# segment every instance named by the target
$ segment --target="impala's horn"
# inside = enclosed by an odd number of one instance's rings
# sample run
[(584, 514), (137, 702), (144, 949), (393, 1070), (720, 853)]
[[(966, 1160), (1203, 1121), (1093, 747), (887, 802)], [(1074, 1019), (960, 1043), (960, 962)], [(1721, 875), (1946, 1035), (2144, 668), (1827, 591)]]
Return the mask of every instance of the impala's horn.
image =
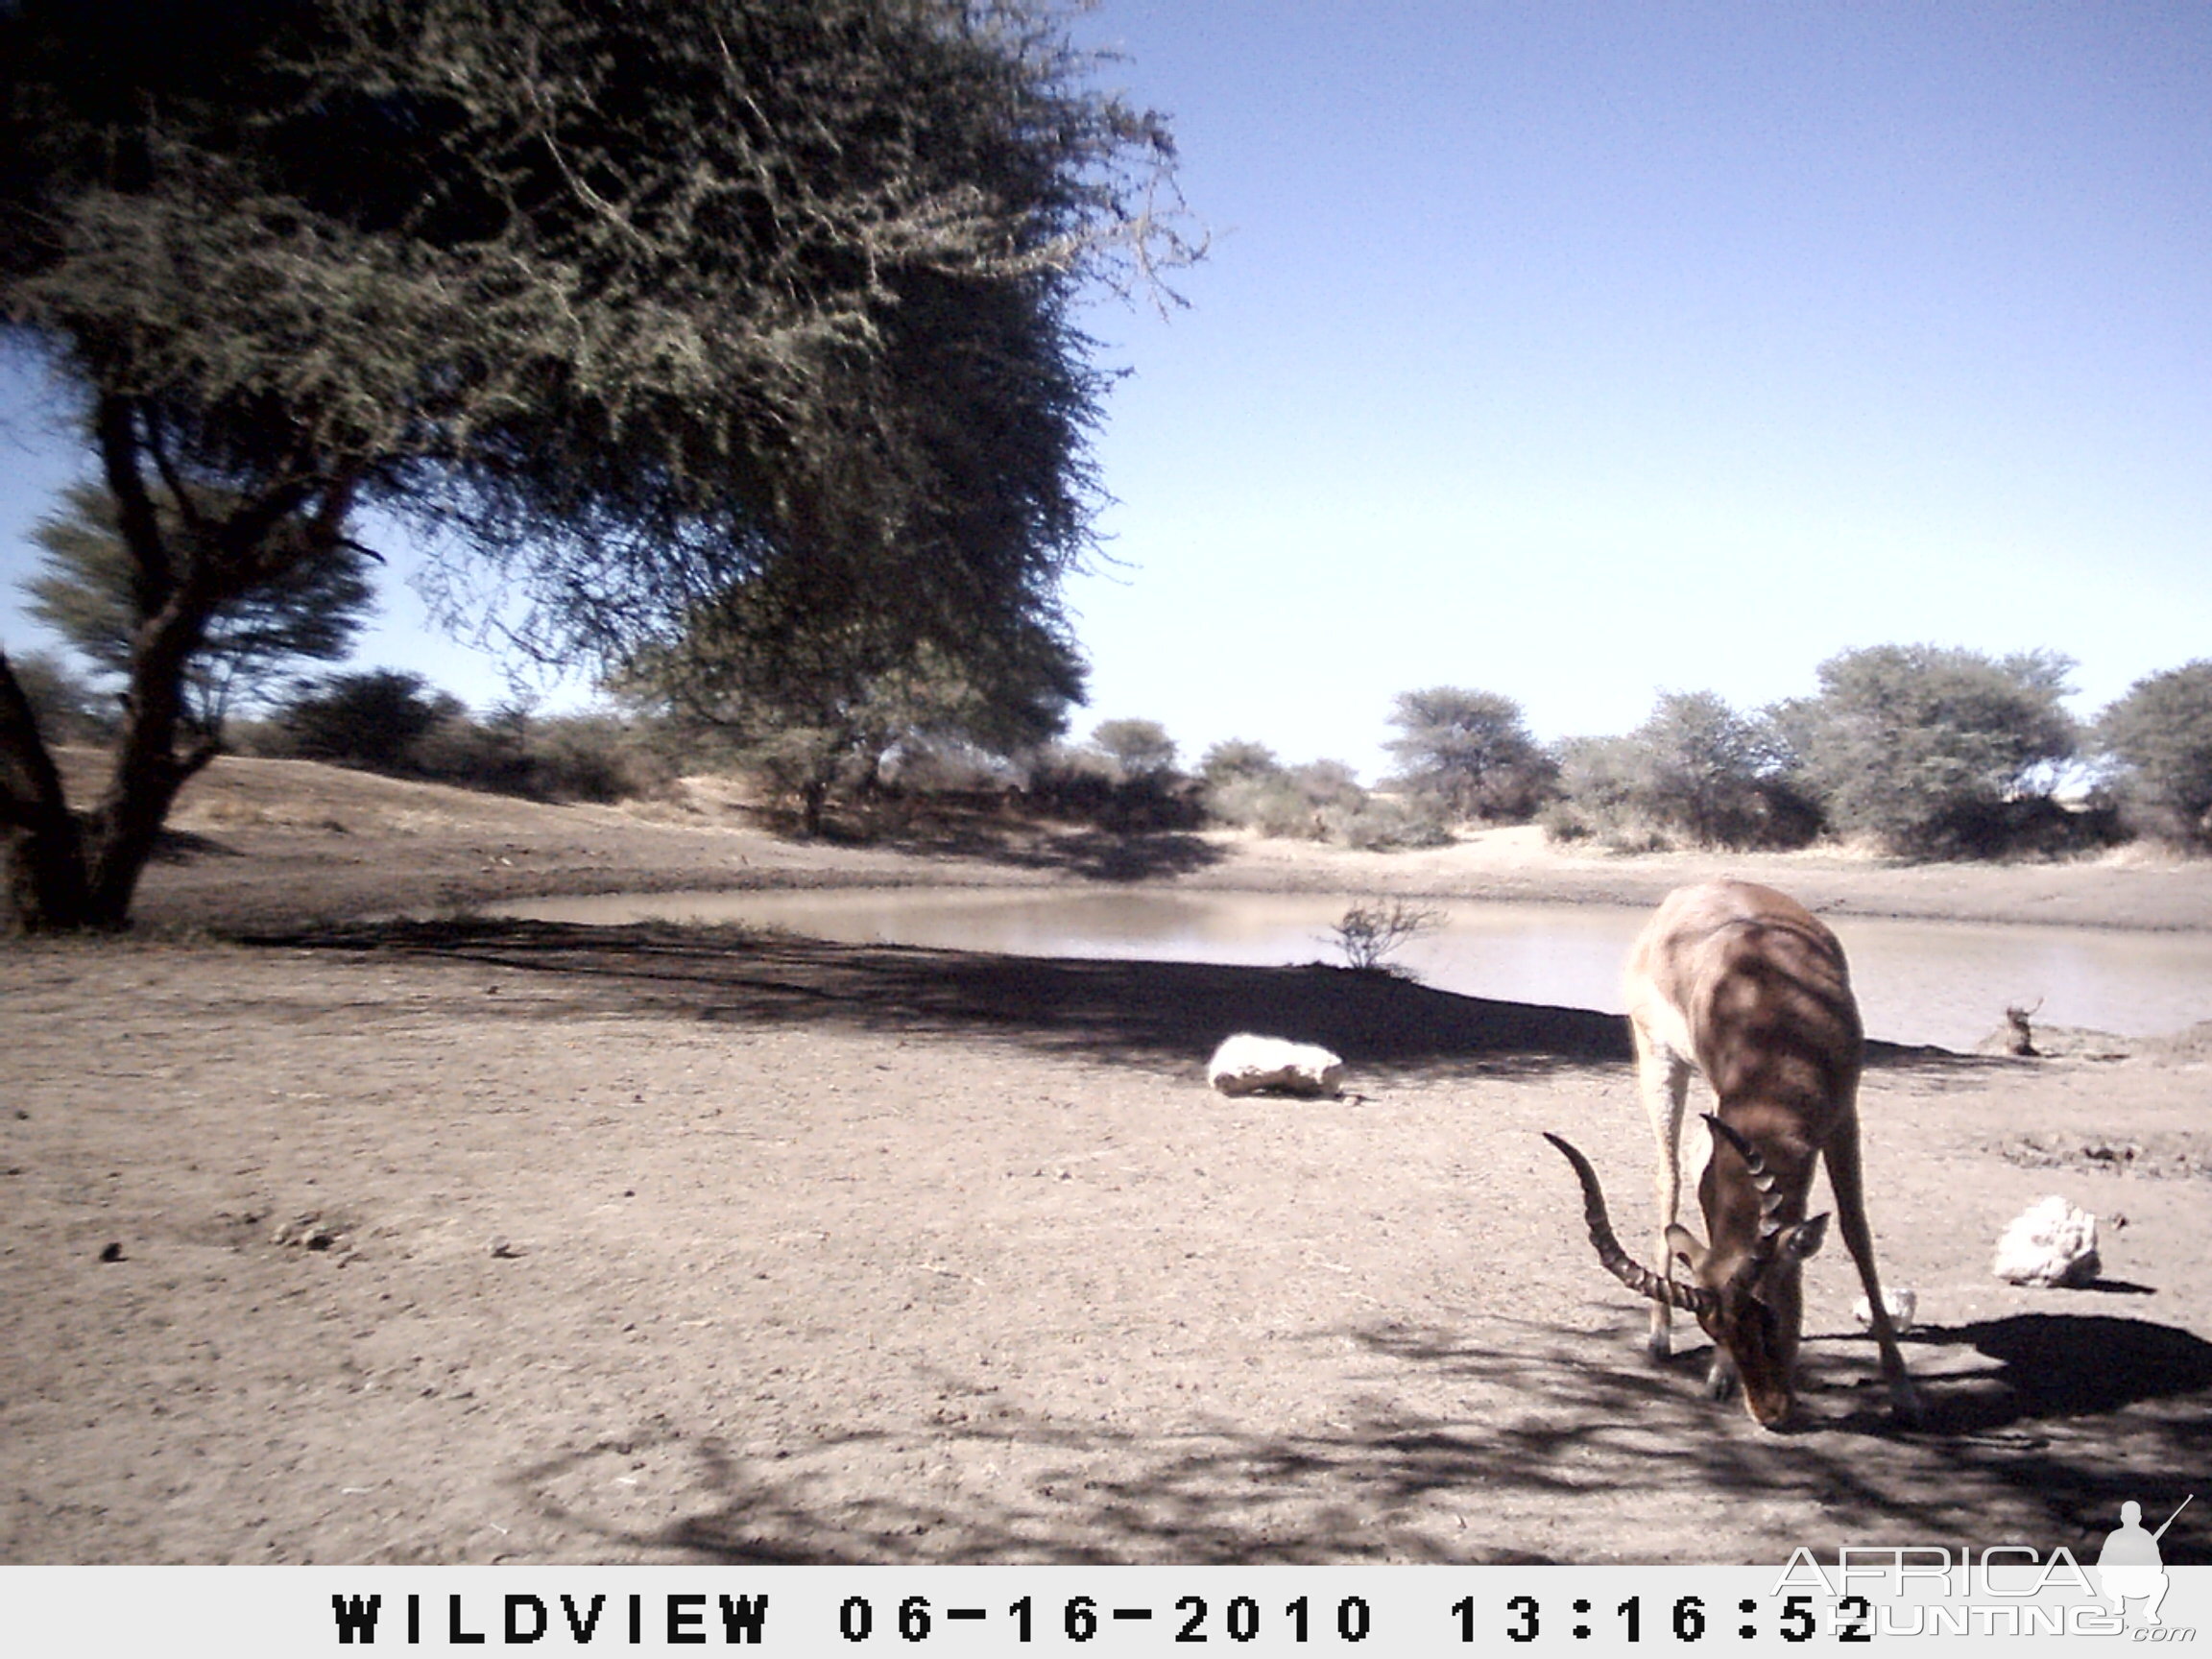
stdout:
[(1742, 1157), (1760, 1202), (1760, 1230), (1753, 1248), (1732, 1277), (1736, 1283), (1748, 1283), (1772, 1261), (1784, 1227), (1781, 1217), (1782, 1201), (1774, 1175), (1754, 1144), (1713, 1114), (1702, 1115), (1716, 1140), (1723, 1140)]
[(1702, 1286), (1681, 1284), (1652, 1272), (1628, 1257), (1612, 1232), (1598, 1176), (1584, 1156), (1563, 1138), (1546, 1131), (1543, 1136), (1568, 1159), (1582, 1188), (1585, 1201), (1585, 1216), (1592, 1242), (1602, 1265), (1629, 1288), (1646, 1297), (1695, 1314), (1711, 1311), (1718, 1302), (1714, 1292)]

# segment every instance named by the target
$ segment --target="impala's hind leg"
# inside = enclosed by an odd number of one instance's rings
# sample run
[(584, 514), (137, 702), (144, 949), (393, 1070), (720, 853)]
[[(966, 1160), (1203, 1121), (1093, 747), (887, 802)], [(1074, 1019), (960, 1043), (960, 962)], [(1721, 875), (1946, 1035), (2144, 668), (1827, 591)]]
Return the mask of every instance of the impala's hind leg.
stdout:
[(1847, 1248), (1857, 1267), (1870, 1311), (1870, 1323), (1897, 1415), (1908, 1423), (1918, 1424), (1923, 1411), (1904, 1362), (1880, 1285), (1869, 1224), (1864, 1211), (1857, 1114), (1853, 1104), (1831, 1132), (1823, 1155), (1836, 1201), (1838, 1222)]
[[(1669, 1229), (1676, 1222), (1680, 1194), (1679, 1149), (1692, 1061), (1650, 1034), (1640, 1021), (1631, 1021), (1637, 1055), (1639, 1092), (1658, 1145), (1654, 1186), (1658, 1212), (1658, 1253), (1666, 1278), (1674, 1278), (1673, 1247), (1669, 1240)], [(1653, 1360), (1664, 1360), (1671, 1353), (1671, 1309), (1667, 1300), (1652, 1300), (1647, 1349)]]

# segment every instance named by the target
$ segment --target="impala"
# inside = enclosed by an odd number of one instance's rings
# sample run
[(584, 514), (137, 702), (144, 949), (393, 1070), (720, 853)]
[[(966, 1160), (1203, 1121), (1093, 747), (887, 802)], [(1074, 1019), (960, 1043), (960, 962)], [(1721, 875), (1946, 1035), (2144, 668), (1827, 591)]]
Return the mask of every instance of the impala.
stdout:
[[(1881, 1291), (1863, 1203), (1856, 1098), (1863, 1061), (1862, 1026), (1841, 946), (1822, 922), (1783, 893), (1735, 879), (1677, 889), (1663, 902), (1631, 949), (1624, 981), (1641, 1093), (1658, 1145), (1657, 1192), (1663, 1274), (1630, 1260), (1612, 1233), (1598, 1177), (1585, 1158), (1558, 1135), (1545, 1136), (1568, 1158), (1583, 1190), (1587, 1225), (1601, 1263), (1629, 1287), (1652, 1301), (1649, 1351), (1659, 1360), (1669, 1355), (1671, 1310), (1692, 1312), (1716, 1345), (1709, 1388), (1719, 1398), (1740, 1380), (1748, 1412), (1764, 1427), (1780, 1428), (1794, 1412), (1793, 1372), (1801, 1327), (1800, 1266), (1823, 1241), (1828, 1215), (1804, 1215), (1815, 1160), (1825, 1162), (1840, 1231), (1863, 1285), (1884, 1369), (1898, 1414), (1917, 1421), (1919, 1408)], [(1708, 1243), (1677, 1225), (1681, 1129), (1692, 1066), (1702, 1071), (1717, 1095), (1710, 1155), (1698, 1186)]]

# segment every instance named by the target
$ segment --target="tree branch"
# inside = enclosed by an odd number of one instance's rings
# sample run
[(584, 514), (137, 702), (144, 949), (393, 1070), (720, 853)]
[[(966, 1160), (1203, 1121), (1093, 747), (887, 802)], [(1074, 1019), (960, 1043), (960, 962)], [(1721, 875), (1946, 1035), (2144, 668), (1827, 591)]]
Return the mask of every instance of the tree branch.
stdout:
[(166, 604), (175, 585), (175, 573), (159, 529), (158, 515), (139, 470), (138, 458), (141, 447), (132, 397), (112, 393), (99, 397), (95, 416), (95, 433), (110, 492), (117, 505), (118, 524), (127, 550), (139, 575), (137, 606), (142, 614), (155, 613)]

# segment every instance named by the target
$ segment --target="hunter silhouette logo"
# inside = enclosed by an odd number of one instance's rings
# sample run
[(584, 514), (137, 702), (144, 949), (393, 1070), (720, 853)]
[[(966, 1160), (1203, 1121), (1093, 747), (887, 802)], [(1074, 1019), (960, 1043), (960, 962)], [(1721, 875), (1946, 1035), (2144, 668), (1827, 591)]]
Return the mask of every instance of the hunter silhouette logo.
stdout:
[(2161, 1623), (2156, 1611), (2170, 1585), (2157, 1543), (2195, 1496), (2190, 1494), (2155, 1533), (2141, 1527), (2141, 1506), (2131, 1500), (2122, 1504), (2122, 1526), (2107, 1536), (2097, 1560), (2098, 1575), (2115, 1615), (2125, 1619), (2128, 1600), (2144, 1600), (2143, 1619), (2148, 1626)]

